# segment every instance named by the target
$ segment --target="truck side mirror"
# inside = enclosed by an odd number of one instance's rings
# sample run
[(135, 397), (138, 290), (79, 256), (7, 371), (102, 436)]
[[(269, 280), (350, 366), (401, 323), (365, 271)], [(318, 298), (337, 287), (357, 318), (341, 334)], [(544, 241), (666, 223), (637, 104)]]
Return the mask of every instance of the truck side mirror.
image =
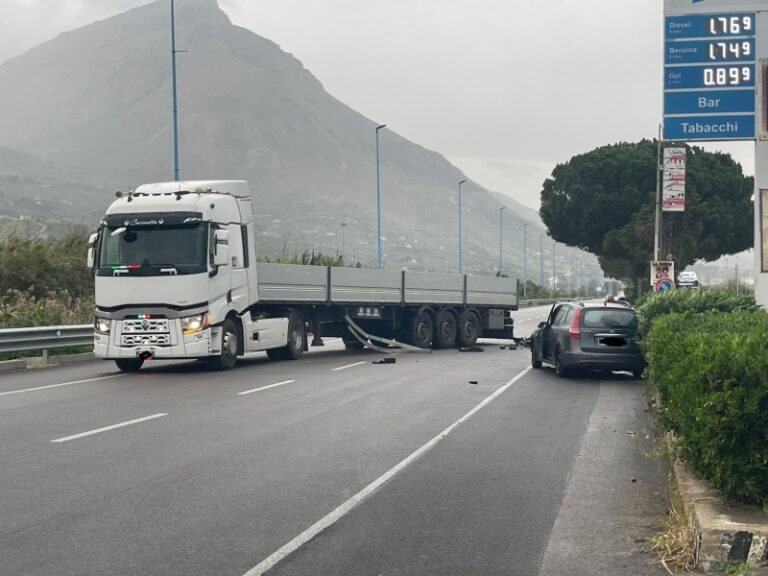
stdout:
[(214, 235), (215, 242), (214, 261), (214, 266), (224, 266), (229, 264), (229, 247), (228, 243), (229, 239), (229, 230), (215, 230)]
[(92, 233), (89, 237), (88, 241), (87, 260), (87, 267), (90, 269), (94, 269), (95, 265), (95, 245), (98, 239), (98, 233)]

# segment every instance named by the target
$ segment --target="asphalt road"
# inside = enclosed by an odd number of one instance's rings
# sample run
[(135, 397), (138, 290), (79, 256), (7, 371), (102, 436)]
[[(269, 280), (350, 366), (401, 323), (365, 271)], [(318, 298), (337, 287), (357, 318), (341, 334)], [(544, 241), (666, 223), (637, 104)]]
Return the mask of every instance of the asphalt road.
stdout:
[[(449, 575), (662, 574), (642, 551), (646, 538), (661, 527), (665, 505), (664, 475), (651, 438), (643, 385), (628, 375), (561, 380), (549, 369), (531, 371), (528, 350), (501, 350), (498, 342), (486, 342), (482, 352), (437, 351), (429, 354), (400, 354), (395, 364), (373, 364), (380, 354), (345, 352), (336, 340), (295, 362), (271, 362), (261, 353), (244, 360), (230, 373), (211, 372), (201, 363), (152, 364), (138, 375), (121, 375), (107, 362), (0, 375), (0, 575), (10, 575), (320, 575)], [(544, 307), (516, 312), (517, 334), (527, 336), (549, 309)]]

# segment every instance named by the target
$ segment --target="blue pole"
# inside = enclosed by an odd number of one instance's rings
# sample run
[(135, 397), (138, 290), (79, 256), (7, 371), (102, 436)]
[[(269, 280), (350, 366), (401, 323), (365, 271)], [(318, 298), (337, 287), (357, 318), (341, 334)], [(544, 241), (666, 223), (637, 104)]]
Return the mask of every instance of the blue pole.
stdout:
[(502, 218), (503, 210), (507, 207), (503, 206), (499, 208), (499, 255), (498, 276), (501, 277), (502, 273), (503, 266), (502, 253), (502, 224), (503, 220)]
[(380, 125), (375, 128), (376, 142), (376, 192), (377, 214), (377, 268), (382, 270), (382, 259), (381, 236), (381, 214), (380, 191), (380, 181), (379, 158), (379, 131), (387, 125)]
[(173, 145), (174, 167), (174, 181), (179, 181), (179, 163), (178, 140), (178, 124), (177, 115), (178, 115), (177, 102), (176, 58), (175, 23), (174, 0), (171, 0), (171, 30), (172, 52), (172, 71), (173, 125)]
[(556, 282), (557, 282), (556, 277), (556, 242), (553, 241), (552, 256), (553, 260), (552, 265), (552, 274), (553, 280), (552, 297), (555, 298)]
[(523, 297), (526, 298), (527, 296), (527, 238), (527, 226), (531, 223), (527, 222), (523, 224)]
[(463, 273), (463, 269), (462, 252), (463, 254), (462, 235), (463, 232), (462, 227), (462, 184), (467, 181), (463, 178), (458, 184), (458, 221), (459, 243), (458, 266), (458, 270), (461, 275)]

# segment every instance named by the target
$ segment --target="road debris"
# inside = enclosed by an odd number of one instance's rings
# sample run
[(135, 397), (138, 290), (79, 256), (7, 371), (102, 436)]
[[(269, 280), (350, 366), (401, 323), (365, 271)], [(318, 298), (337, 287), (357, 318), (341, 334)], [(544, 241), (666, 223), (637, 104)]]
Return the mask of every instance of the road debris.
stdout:
[(396, 363), (396, 358), (392, 357), (384, 357), (379, 359), (372, 362), (372, 364), (392, 364)]

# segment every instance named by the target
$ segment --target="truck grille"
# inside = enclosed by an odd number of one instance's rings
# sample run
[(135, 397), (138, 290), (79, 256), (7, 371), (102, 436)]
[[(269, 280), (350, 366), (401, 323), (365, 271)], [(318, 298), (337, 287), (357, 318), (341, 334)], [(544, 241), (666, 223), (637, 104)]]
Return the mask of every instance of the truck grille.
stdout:
[(167, 319), (137, 319), (133, 320), (124, 320), (122, 324), (122, 329), (123, 333), (169, 333), (169, 323)]
[(124, 334), (122, 337), (121, 342), (123, 346), (152, 345), (170, 345), (170, 334)]
[(121, 346), (153, 345), (166, 346), (171, 344), (169, 320), (165, 319), (127, 319), (122, 322)]

